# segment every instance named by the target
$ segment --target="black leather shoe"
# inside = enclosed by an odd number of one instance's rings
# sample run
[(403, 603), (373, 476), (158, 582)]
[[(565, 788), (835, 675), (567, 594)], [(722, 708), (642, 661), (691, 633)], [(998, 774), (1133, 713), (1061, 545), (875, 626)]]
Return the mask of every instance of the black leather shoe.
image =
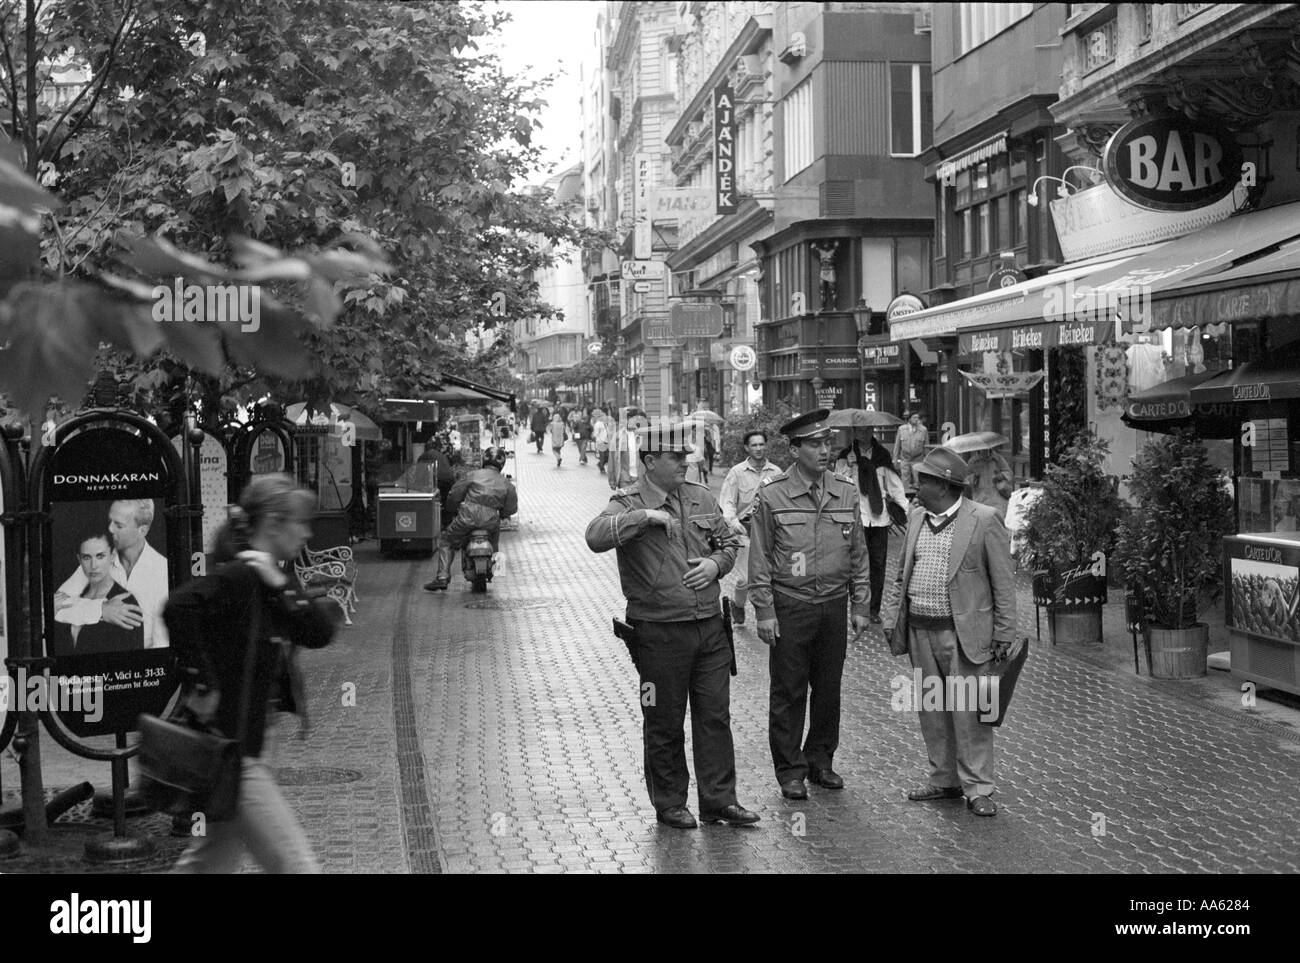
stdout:
[(913, 801), (927, 801), (939, 799), (954, 799), (963, 797), (963, 790), (959, 787), (942, 787), (928, 786), (923, 788), (915, 789), (908, 792), (908, 800)]
[(657, 820), (674, 828), (683, 829), (693, 829), (698, 827), (696, 819), (685, 806), (675, 806), (657, 813)]
[(436, 579), (424, 584), (423, 588), (430, 592), (446, 590), (448, 587), (449, 581)]
[(844, 788), (844, 782), (842, 778), (832, 770), (828, 768), (819, 770), (815, 769), (810, 769), (808, 777), (810, 781), (824, 788), (831, 789), (840, 789)]
[(780, 783), (781, 792), (784, 798), (802, 800), (808, 798), (807, 789), (802, 779), (793, 779)]
[(720, 810), (712, 812), (701, 812), (701, 820), (707, 823), (725, 823), (733, 825), (751, 825), (760, 821), (760, 816), (743, 808), (738, 804), (732, 804)]
[(997, 814), (998, 808), (996, 804), (986, 795), (972, 797), (967, 799), (967, 808), (971, 810), (977, 816), (991, 817)]

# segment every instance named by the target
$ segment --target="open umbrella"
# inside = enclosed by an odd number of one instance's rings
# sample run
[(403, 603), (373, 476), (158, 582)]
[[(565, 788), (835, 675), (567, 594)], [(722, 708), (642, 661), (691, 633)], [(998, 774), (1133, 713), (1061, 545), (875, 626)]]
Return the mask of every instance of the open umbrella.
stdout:
[[(380, 429), (373, 420), (359, 411), (346, 405), (330, 402), (328, 413), (318, 410), (317, 415), (328, 415), (327, 425), (334, 426), (341, 421), (351, 421), (355, 427), (356, 438), (360, 440), (378, 440), (381, 436)], [(297, 425), (308, 425), (308, 419), (305, 403), (296, 403), (287, 407), (284, 412), (286, 419)]]
[(1009, 443), (1009, 439), (1004, 436), (991, 431), (980, 431), (954, 436), (940, 446), (960, 454), (966, 454), (978, 451), (989, 450)]
[(887, 412), (857, 408), (833, 409), (826, 423), (827, 427), (838, 428), (867, 428), (900, 426), (904, 422), (896, 416)]
[(714, 423), (719, 424), (724, 423), (725, 419), (722, 416), (711, 410), (701, 409), (683, 416), (683, 422), (696, 422), (706, 424)]

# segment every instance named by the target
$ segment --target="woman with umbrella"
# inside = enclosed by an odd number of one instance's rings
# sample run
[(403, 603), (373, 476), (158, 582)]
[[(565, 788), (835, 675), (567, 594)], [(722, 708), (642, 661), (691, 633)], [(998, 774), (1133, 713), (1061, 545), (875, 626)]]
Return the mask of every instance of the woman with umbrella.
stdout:
[(838, 459), (848, 466), (843, 470), (858, 486), (860, 493), (860, 511), (869, 559), (871, 596), (869, 615), (872, 624), (880, 624), (880, 618), (888, 550), (888, 538), (891, 525), (905, 525), (909, 505), (903, 485), (889, 452), (876, 438), (874, 432), (870, 432), (867, 454), (863, 454), (857, 440), (841, 451)]

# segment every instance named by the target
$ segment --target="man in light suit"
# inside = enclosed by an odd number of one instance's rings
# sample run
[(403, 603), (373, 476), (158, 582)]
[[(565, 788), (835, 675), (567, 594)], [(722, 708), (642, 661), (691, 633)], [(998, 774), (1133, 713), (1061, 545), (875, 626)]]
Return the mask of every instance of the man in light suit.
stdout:
[(949, 698), (956, 691), (973, 692), (995, 656), (1016, 654), (1016, 596), (1008, 533), (994, 509), (962, 497), (969, 470), (958, 454), (940, 447), (929, 452), (915, 468), (920, 509), (912, 512), (899, 569), (898, 586), (883, 615), (887, 641), (893, 655), (908, 654), (914, 669), (919, 669), (927, 686), (937, 683), (945, 695), (943, 707), (917, 706), (930, 764), (930, 784), (907, 794), (912, 802), (965, 797), (969, 809), (978, 816), (994, 816), (993, 727), (980, 721), (980, 707), (970, 700)]

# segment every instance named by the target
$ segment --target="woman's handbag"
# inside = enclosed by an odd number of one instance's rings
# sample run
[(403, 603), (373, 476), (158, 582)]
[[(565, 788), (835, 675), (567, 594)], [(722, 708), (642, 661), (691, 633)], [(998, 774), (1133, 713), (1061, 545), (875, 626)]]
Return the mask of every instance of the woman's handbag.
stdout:
[(260, 593), (254, 598), (241, 695), (238, 738), (229, 739), (214, 727), (199, 722), (182, 704), (169, 720), (142, 714), (137, 723), (141, 735), (139, 756), (140, 790), (147, 804), (153, 809), (173, 815), (187, 816), (200, 811), (208, 821), (232, 820), (237, 809), (242, 768), (241, 745), (249, 711), (254, 665), (260, 637), (262, 607)]
[(886, 505), (891, 524), (906, 528), (907, 522), (907, 513), (905, 509), (894, 501), (888, 501)]

